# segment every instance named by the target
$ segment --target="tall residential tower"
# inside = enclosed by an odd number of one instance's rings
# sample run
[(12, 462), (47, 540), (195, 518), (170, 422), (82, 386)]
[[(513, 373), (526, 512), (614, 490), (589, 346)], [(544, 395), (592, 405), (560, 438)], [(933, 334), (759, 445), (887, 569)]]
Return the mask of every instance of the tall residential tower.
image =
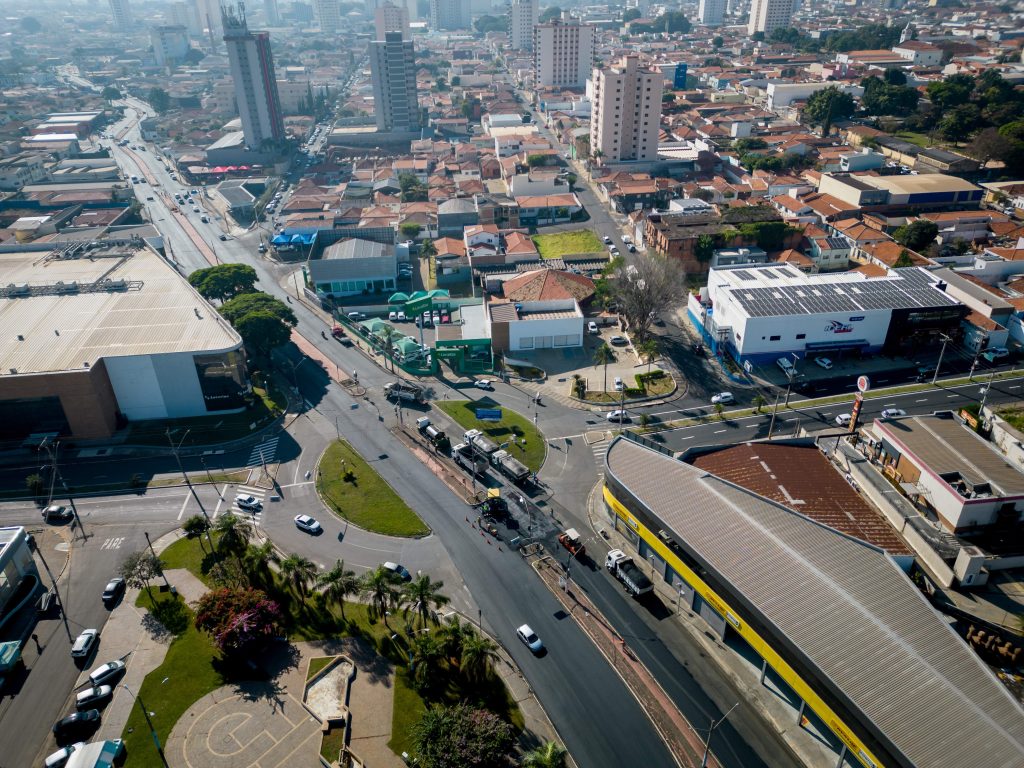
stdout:
[(133, 18), (129, 0), (109, 0), (113, 18), (113, 25), (115, 29), (122, 30), (130, 28), (133, 24)]
[(549, 86), (575, 88), (583, 88), (594, 64), (595, 26), (582, 24), (564, 15), (563, 19), (535, 25), (533, 49), (535, 86)]
[(512, 0), (509, 11), (510, 46), (513, 50), (532, 50), (533, 44), (533, 28), (538, 23), (539, 15), (539, 9), (538, 0)]
[(723, 24), (726, 8), (726, 0), (699, 0), (698, 15), (698, 19), (699, 23), (705, 26), (717, 26)]
[(246, 143), (253, 150), (259, 150), (264, 142), (271, 141), (277, 142), (284, 139), (284, 127), (269, 36), (268, 32), (249, 32), (243, 6), (240, 2), (236, 9), (222, 7), (222, 22), (235, 95)]
[(793, 0), (752, 0), (748, 28), (748, 34), (753, 35), (760, 32), (767, 36), (776, 29), (789, 26), (794, 8)]
[(640, 67), (638, 56), (628, 55), (617, 65), (593, 70), (594, 97), (590, 130), (590, 145), (592, 153), (600, 150), (603, 162), (650, 161), (657, 159), (664, 77), (660, 71)]
[(374, 41), (369, 44), (374, 107), (378, 132), (414, 132), (420, 129), (420, 114), (417, 93), (415, 54), (413, 40), (405, 40), (401, 32), (386, 32), (383, 40)]

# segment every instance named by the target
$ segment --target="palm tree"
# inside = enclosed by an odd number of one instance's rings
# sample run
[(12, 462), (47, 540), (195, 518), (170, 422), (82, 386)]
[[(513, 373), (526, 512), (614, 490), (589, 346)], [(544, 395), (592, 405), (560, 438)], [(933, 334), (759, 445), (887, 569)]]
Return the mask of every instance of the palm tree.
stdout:
[(214, 528), (219, 535), (218, 547), (224, 552), (232, 553), (239, 557), (245, 550), (252, 536), (252, 523), (230, 512), (217, 518)]
[(437, 611), (449, 602), (449, 598), (439, 591), (444, 585), (442, 581), (431, 581), (429, 575), (424, 574), (404, 586), (402, 591), (401, 600), (406, 618), (411, 612), (419, 621), (422, 628), (429, 622), (434, 624), (438, 623)]
[(461, 658), (463, 642), (473, 631), (470, 625), (462, 623), (458, 614), (452, 614), (447, 621), (441, 624), (434, 634), (444, 655), (451, 660)]
[(416, 690), (423, 691), (431, 688), (437, 680), (439, 668), (442, 657), (442, 651), (434, 637), (422, 634), (415, 636), (411, 643), (410, 649), (411, 681)]
[(657, 340), (652, 337), (647, 337), (638, 347), (638, 351), (647, 358), (648, 370), (648, 374), (650, 373), (652, 364), (659, 351), (659, 346)]
[(468, 681), (478, 683), (484, 681), (491, 675), (492, 663), (498, 659), (497, 646), (489, 639), (472, 631), (463, 639), (460, 663), (460, 669)]
[(315, 564), (307, 558), (292, 554), (281, 562), (281, 574), (292, 584), (300, 598), (304, 600), (307, 586), (317, 576), (317, 569)]
[(386, 627), (390, 628), (387, 620), (389, 611), (397, 605), (398, 592), (395, 585), (395, 576), (381, 565), (363, 575), (361, 590), (369, 600), (369, 615), (373, 620), (381, 619)]
[(593, 361), (595, 367), (604, 365), (604, 382), (603, 391), (607, 393), (607, 365), (616, 359), (613, 351), (607, 343), (603, 343), (597, 347), (594, 354)]
[(394, 338), (397, 334), (396, 330), (390, 326), (385, 326), (381, 333), (381, 340), (383, 344), (383, 349), (385, 356), (385, 367), (387, 367), (387, 361), (391, 361), (391, 370), (394, 371), (394, 361), (392, 358), (392, 343)]
[(252, 577), (256, 577), (263, 583), (268, 583), (270, 574), (270, 565), (281, 565), (281, 559), (271, 541), (268, 540), (259, 545), (250, 544), (246, 549), (242, 557), (242, 566), (251, 581)]
[(341, 610), (342, 619), (345, 619), (345, 599), (360, 592), (360, 582), (354, 571), (345, 568), (343, 560), (337, 560), (335, 566), (330, 570), (320, 575), (317, 579), (317, 585), (324, 588), (323, 594), (328, 601), (337, 603)]
[(765, 404), (765, 399), (763, 395), (757, 394), (754, 399), (753, 403), (755, 408), (755, 413), (760, 413), (762, 408)]
[(720, 420), (724, 420), (724, 405), (721, 403), (714, 403), (714, 409), (716, 414)]
[(537, 747), (526, 754), (520, 763), (521, 768), (565, 768), (566, 763), (567, 751), (556, 742), (550, 741)]

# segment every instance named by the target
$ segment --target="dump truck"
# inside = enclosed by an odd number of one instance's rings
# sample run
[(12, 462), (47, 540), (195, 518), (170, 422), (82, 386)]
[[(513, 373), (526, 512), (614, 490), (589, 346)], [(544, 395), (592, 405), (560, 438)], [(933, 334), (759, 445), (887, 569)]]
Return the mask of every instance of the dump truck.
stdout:
[(352, 339), (346, 334), (344, 328), (339, 325), (334, 325), (331, 332), (333, 337), (345, 346), (352, 346)]
[(478, 456), (472, 446), (467, 443), (459, 443), (453, 447), (451, 455), (456, 464), (472, 474), (481, 477), (485, 475), (487, 464), (486, 460)]
[(557, 537), (559, 543), (576, 558), (585, 554), (585, 547), (579, 534), (574, 528), (568, 528)]
[(498, 450), (490, 455), (490, 462), (494, 466), (503, 474), (512, 480), (516, 483), (520, 483), (526, 480), (530, 475), (530, 471), (527, 466), (518, 460), (505, 450)]
[(384, 387), (385, 396), (390, 399), (403, 400), (413, 402), (421, 402), (424, 400), (422, 387), (412, 383), (403, 381), (389, 382)]
[(480, 430), (476, 429), (468, 430), (464, 435), (464, 442), (470, 445), (480, 454), (488, 458), (499, 449), (498, 445), (491, 440)]
[(650, 579), (646, 577), (634, 561), (621, 550), (613, 549), (608, 553), (605, 564), (607, 569), (622, 582), (628, 592), (634, 596), (638, 597), (653, 590), (653, 584)]

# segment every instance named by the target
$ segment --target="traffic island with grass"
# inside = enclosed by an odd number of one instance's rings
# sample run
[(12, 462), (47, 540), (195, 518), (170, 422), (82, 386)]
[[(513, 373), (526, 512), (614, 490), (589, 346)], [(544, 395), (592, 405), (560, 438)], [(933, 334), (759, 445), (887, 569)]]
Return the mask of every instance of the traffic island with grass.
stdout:
[(591, 229), (581, 229), (583, 230), (570, 231), (534, 236), (532, 239), (542, 259), (555, 259), (570, 255), (593, 253), (605, 254), (605, 248), (600, 238)]
[[(463, 400), (434, 401), (433, 405), (443, 411), (466, 430), (479, 429), (489, 438), (507, 450), (533, 472), (539, 472), (545, 457), (545, 444), (543, 436), (531, 420), (524, 416), (483, 398), (477, 401)], [(502, 418), (498, 421), (478, 420), (476, 413), (478, 408), (501, 410)]]
[(428, 536), (430, 529), (369, 464), (344, 439), (331, 444), (323, 454), (318, 466), (317, 489), (326, 504), (342, 518), (363, 529), (387, 535), (409, 537)]
[(663, 371), (656, 369), (648, 373), (635, 374), (636, 386), (627, 388), (623, 391), (597, 391), (586, 389), (586, 381), (581, 377), (571, 380), (569, 396), (588, 403), (606, 405), (629, 404), (633, 402), (668, 396), (675, 392), (677, 385), (673, 377)]

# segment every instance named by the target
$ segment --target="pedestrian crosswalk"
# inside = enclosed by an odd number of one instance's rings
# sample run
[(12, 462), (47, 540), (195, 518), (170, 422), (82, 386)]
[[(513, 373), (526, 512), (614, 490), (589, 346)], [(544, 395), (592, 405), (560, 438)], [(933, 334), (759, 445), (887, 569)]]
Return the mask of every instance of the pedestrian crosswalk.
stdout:
[(273, 462), (275, 458), (279, 440), (278, 436), (272, 438), (266, 439), (254, 446), (251, 452), (246, 466), (249, 468), (259, 467)]
[(603, 471), (605, 459), (610, 441), (608, 432), (588, 432), (585, 437), (586, 441), (592, 452), (599, 472)]
[[(235, 494), (232, 498), (230, 512), (241, 518), (251, 520), (255, 526), (261, 525), (265, 503), (266, 490), (255, 486), (240, 485), (235, 488)], [(245, 504), (244, 506), (238, 502), (239, 497), (249, 497), (256, 500), (256, 505)]]

